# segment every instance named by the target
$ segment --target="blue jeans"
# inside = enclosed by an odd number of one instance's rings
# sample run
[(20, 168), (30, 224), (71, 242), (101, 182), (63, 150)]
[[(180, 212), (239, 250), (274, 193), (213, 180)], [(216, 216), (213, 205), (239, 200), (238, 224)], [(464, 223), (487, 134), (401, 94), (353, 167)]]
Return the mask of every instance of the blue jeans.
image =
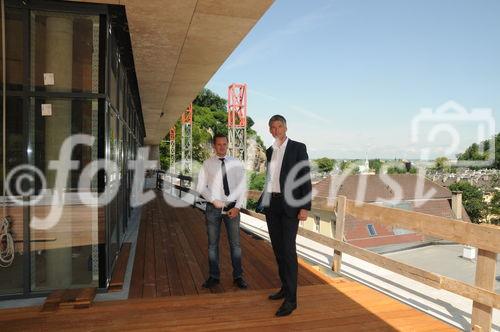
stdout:
[(217, 209), (211, 204), (207, 204), (205, 213), (206, 217), (208, 243), (209, 275), (213, 278), (220, 279), (219, 258), (219, 242), (221, 226), (221, 221), (224, 221), (230, 248), (234, 279), (242, 277), (241, 254), (239, 227), (240, 223), (240, 217), (239, 213), (235, 218), (230, 218), (226, 215), (221, 215), (221, 209)]

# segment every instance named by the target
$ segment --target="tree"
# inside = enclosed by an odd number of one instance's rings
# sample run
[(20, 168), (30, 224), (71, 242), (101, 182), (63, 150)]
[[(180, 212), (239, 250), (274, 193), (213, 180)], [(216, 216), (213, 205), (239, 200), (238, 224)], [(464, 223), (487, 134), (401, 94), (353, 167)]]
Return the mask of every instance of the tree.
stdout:
[(403, 174), (407, 173), (406, 169), (405, 169), (401, 167), (396, 166), (392, 166), (387, 169), (387, 174)]
[(357, 166), (353, 161), (347, 160), (347, 161), (345, 160), (341, 162), (340, 167), (341, 171), (343, 172), (348, 169), (351, 169), (350, 174), (352, 175), (361, 173), (360, 172), (358, 164)]
[(373, 160), (369, 160), (369, 168), (374, 170), (376, 174), (379, 174), (383, 163), (382, 162), (380, 159), (371, 159)]
[[(485, 140), (479, 143), (474, 143), (470, 146), (462, 153), (457, 155), (458, 160), (477, 160), (479, 161), (486, 160), (490, 157), (491, 145), (490, 140)], [(495, 135), (494, 140), (495, 144), (494, 149), (495, 147), (495, 155), (493, 167), (500, 170), (500, 133)]]
[(254, 190), (263, 191), (264, 189), (265, 182), (266, 178), (266, 174), (264, 173), (251, 172), (249, 178), (249, 187), (248, 185), (249, 190)]
[(440, 170), (442, 171), (448, 168), (449, 168), (449, 161), (447, 157), (439, 157), (435, 159), (435, 168), (436, 170)]
[(488, 211), (488, 206), (483, 199), (483, 193), (481, 189), (473, 185), (466, 181), (459, 181), (449, 186), (450, 191), (462, 191), (462, 197), (463, 205), (472, 222), (477, 223), (482, 223)]
[(202, 107), (206, 107), (215, 110), (222, 111), (226, 111), (227, 105), (227, 100), (222, 98), (215, 93), (210, 90), (211, 89), (204, 88), (197, 96), (192, 103)]
[(494, 193), (492, 198), (489, 204), (489, 213), (493, 216), (490, 220), (491, 223), (496, 225), (500, 225), (500, 191), (496, 190)]
[[(227, 126), (227, 108), (226, 110), (227, 101), (208, 89), (203, 89), (193, 102), (193, 115), (192, 134), (193, 160), (201, 163), (209, 157), (211, 152), (211, 141), (213, 134), (218, 133), (227, 135), (228, 131)], [(169, 156), (170, 145), (168, 133), (160, 144), (160, 164), (162, 169), (168, 169), (170, 166), (170, 154)], [(181, 124), (179, 119), (175, 125), (176, 131), (175, 148), (176, 154), (175, 158), (179, 162), (181, 158)], [(260, 146), (264, 147), (262, 140), (252, 128), (254, 121), (249, 117), (247, 117), (247, 137), (255, 138)]]
[(332, 171), (334, 167), (335, 162), (334, 160), (329, 158), (324, 157), (322, 158), (316, 159), (315, 162), (317, 166), (319, 171), (323, 173), (328, 173)]

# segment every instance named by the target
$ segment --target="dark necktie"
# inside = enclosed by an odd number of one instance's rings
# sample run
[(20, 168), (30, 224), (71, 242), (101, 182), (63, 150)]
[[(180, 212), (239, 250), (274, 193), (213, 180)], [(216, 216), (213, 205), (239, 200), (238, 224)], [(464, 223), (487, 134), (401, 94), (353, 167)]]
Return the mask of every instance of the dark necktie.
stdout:
[(219, 159), (221, 162), (221, 167), (223, 180), (223, 184), (224, 192), (226, 196), (229, 196), (230, 192), (228, 182), (226, 169), (225, 164), (225, 158), (219, 158)]

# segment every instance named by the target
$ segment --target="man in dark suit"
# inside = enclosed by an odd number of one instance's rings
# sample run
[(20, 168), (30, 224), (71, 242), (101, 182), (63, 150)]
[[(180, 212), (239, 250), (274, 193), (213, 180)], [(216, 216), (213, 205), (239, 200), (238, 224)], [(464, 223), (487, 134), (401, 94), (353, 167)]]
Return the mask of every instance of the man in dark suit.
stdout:
[(299, 220), (307, 220), (308, 211), (311, 207), (311, 193), (312, 187), (310, 177), (310, 170), (306, 146), (302, 143), (291, 140), (286, 136), (287, 129), (286, 120), (282, 115), (274, 115), (269, 121), (270, 132), (275, 139), (274, 144), (266, 151), (267, 161), (267, 176), (265, 188), (258, 205), (265, 214), (272, 246), (278, 266), (282, 287), (278, 292), (270, 295), (268, 299), (275, 300), (284, 299), (283, 303), (277, 312), (275, 316), (285, 316), (290, 314), (297, 308), (297, 283), (298, 265), (296, 249), (296, 238), (299, 224)]

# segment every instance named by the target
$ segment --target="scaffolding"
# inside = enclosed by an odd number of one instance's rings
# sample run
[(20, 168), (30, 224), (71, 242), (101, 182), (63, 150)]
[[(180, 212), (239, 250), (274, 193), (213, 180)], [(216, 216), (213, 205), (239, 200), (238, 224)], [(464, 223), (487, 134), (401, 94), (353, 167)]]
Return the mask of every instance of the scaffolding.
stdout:
[(246, 166), (246, 134), (247, 120), (246, 116), (247, 112), (247, 88), (246, 84), (232, 83), (228, 89), (228, 127), (229, 149), (229, 154), (233, 157), (241, 160)]
[(174, 125), (170, 130), (169, 134), (170, 138), (169, 144), (170, 154), (170, 166), (169, 168), (171, 173), (175, 174), (176, 171), (175, 144), (176, 130)]
[(192, 119), (193, 115), (192, 104), (190, 104), (186, 111), (182, 114), (181, 121), (182, 128), (181, 139), (181, 175), (192, 176), (192, 147), (193, 149), (192, 140)]

